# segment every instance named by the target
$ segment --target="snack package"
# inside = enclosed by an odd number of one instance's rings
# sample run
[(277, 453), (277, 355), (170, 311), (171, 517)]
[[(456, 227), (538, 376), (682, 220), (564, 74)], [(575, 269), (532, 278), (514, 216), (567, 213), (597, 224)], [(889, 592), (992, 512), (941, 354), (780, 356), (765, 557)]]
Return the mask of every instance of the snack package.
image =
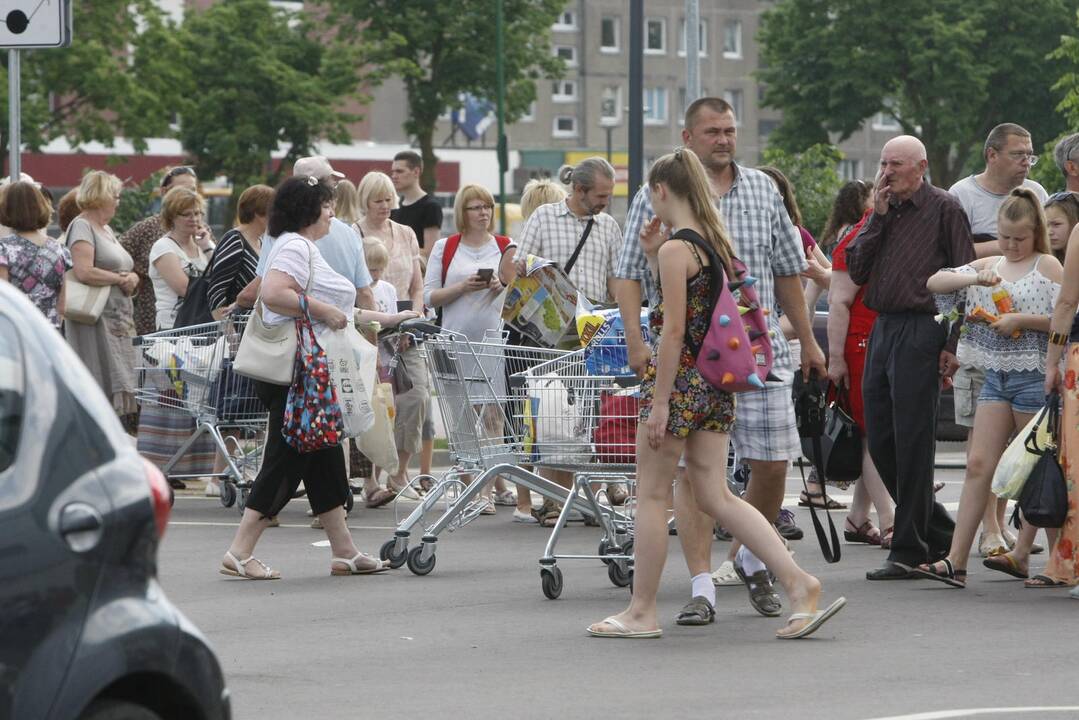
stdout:
[[(594, 308), (584, 297), (578, 297), (576, 319), (578, 335), (583, 348), (586, 368), (589, 374), (600, 376), (631, 376), (635, 374), (628, 364), (628, 352), (626, 347), (624, 326), (618, 308)], [(651, 340), (648, 325), (648, 310), (642, 307), (640, 318), (641, 332), (645, 342), (650, 344)]]

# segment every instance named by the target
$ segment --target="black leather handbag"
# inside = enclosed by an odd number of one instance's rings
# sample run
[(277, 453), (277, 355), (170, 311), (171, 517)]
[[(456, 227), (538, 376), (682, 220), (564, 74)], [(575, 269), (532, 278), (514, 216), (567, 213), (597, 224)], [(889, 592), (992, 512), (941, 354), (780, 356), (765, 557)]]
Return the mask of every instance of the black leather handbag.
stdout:
[(861, 476), (863, 451), (861, 431), (849, 412), (849, 399), (846, 388), (836, 387), (834, 399), (826, 409), (824, 430), (821, 439), (825, 480), (833, 484), (851, 484)]
[[(808, 445), (806, 457), (812, 461), (817, 471), (818, 477), (823, 484), (826, 476), (824, 462), (823, 440), (827, 426), (826, 397), (825, 388), (812, 372), (809, 381), (802, 382), (800, 373), (796, 373), (792, 390), (798, 431), (804, 447)], [(834, 523), (827, 509), (823, 509), (828, 525), (827, 533), (817, 514), (817, 507), (812, 502), (809, 507), (813, 526), (823, 555), (827, 563), (837, 563), (841, 558), (841, 548)], [(800, 465), (804, 490), (808, 497), (809, 491), (804, 472), (804, 468)]]
[(1064, 524), (1068, 509), (1068, 490), (1063, 471), (1057, 459), (1059, 443), (1059, 395), (1055, 392), (1047, 396), (1046, 407), (1048, 414), (1048, 424), (1053, 436), (1052, 442), (1041, 448), (1037, 444), (1035, 433), (1026, 442), (1028, 451), (1040, 456), (1019, 494), (1013, 522), (1021, 511), (1024, 520), (1033, 526), (1044, 528), (1060, 528)]

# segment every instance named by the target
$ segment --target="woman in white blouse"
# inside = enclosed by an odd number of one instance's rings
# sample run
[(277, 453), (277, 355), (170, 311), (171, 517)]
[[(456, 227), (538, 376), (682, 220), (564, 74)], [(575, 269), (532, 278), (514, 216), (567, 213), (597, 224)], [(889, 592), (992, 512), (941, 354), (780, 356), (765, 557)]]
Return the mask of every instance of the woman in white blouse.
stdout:
[(166, 194), (162, 203), (161, 222), (166, 234), (156, 241), (150, 250), (148, 274), (152, 282), (155, 295), (156, 324), (158, 331), (173, 329), (177, 311), (185, 296), (190, 280), (201, 275), (209, 264), (209, 257), (197, 244), (202, 227), (206, 201), (194, 190), (186, 187), (175, 187)]

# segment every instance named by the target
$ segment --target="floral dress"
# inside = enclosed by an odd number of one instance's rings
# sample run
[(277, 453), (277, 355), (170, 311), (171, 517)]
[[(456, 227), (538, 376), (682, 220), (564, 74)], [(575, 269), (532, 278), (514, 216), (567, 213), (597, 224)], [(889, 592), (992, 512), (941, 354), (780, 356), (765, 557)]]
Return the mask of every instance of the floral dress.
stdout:
[(1068, 507), (1065, 521), (1056, 543), (1050, 552), (1049, 559), (1043, 574), (1058, 582), (1074, 585), (1079, 583), (1079, 380), (1079, 344), (1074, 336), (1065, 354), (1063, 405), (1060, 428), (1061, 436), (1060, 459), (1068, 492)]
[(10, 283), (26, 294), (34, 304), (56, 328), (60, 328), (61, 322), (57, 307), (65, 272), (72, 267), (72, 259), (68, 249), (51, 238), (40, 246), (25, 237), (15, 234), (0, 240), (0, 267), (7, 267)]
[[(695, 358), (687, 345), (683, 344), (679, 363), (670, 397), (667, 430), (676, 437), (685, 438), (693, 431), (728, 433), (735, 420), (735, 399), (733, 394), (717, 389), (703, 378), (695, 366)], [(687, 243), (696, 258), (700, 271), (687, 282), (686, 332), (698, 346), (703, 343), (710, 321), (711, 290), (710, 283), (712, 268), (703, 266), (697, 249)], [(649, 417), (655, 391), (659, 343), (657, 339), (641, 385), (640, 419), (643, 423)], [(659, 288), (660, 301), (650, 314), (649, 325), (653, 337), (660, 338), (663, 322), (662, 288)], [(695, 233), (684, 229), (672, 236), (672, 240), (690, 234), (701, 237)]]

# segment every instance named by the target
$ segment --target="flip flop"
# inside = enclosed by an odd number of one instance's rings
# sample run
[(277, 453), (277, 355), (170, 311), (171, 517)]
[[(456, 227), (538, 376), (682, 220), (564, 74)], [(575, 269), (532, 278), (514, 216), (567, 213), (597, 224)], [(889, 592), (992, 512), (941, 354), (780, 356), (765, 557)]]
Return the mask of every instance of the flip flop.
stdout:
[(846, 604), (846, 597), (840, 597), (828, 606), (825, 610), (814, 613), (793, 613), (788, 620), (788, 625), (793, 621), (807, 619), (811, 621), (794, 633), (786, 634), (775, 633), (778, 639), (797, 639), (806, 637), (816, 631), (828, 620), (840, 611)]
[(360, 569), (356, 567), (355, 562), (361, 558), (367, 558), (375, 561), (375, 558), (358, 551), (357, 555), (350, 559), (333, 557), (330, 564), (337, 563), (341, 563), (347, 565), (347, 569), (331, 567), (331, 575), (336, 576), (375, 574), (381, 573), (391, 569), (387, 561), (376, 560), (377, 564), (376, 567), (368, 569)]
[(1067, 587), (1069, 583), (1057, 581), (1050, 577), (1042, 574), (1038, 574), (1026, 580), (1023, 586), (1030, 589), (1039, 589), (1048, 588)]
[(649, 631), (631, 631), (620, 621), (619, 621), (612, 616), (605, 619), (599, 624), (606, 624), (615, 628), (616, 632), (607, 632), (595, 630), (591, 627), (587, 628), (587, 632), (593, 637), (608, 638), (642, 639), (659, 638), (662, 636), (662, 629), (658, 629)]
[(1017, 561), (1010, 555), (1005, 553), (989, 557), (983, 560), (983, 566), (989, 569), (1001, 572), (1015, 578), (1024, 579), (1029, 579), (1029, 574), (1021, 569)]

